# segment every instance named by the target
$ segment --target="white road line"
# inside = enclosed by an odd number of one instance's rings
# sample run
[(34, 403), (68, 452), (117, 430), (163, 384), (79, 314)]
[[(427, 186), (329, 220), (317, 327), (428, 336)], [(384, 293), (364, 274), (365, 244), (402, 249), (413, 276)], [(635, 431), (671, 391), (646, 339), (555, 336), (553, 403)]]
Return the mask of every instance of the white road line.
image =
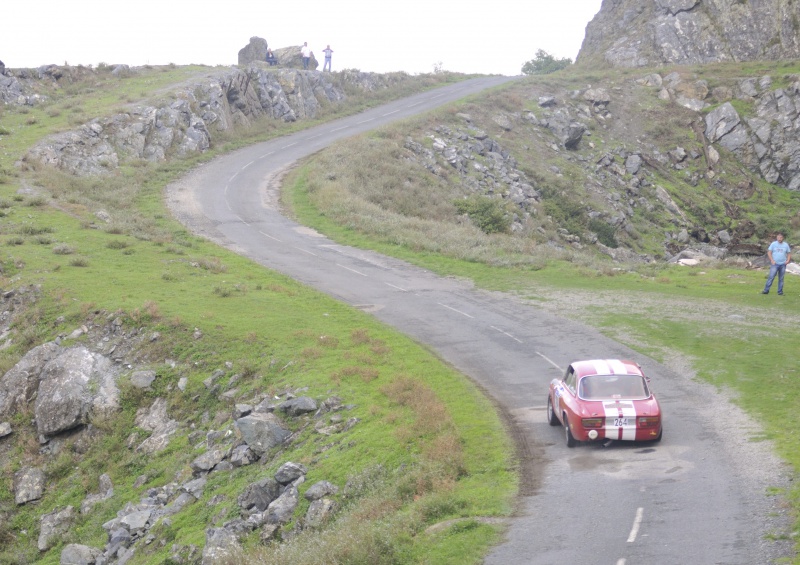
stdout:
[(367, 277), (369, 276), (365, 274), (358, 271), (345, 266), (340, 264), (335, 264), (338, 266), (342, 268), (365, 277)]
[(373, 121), (374, 121), (375, 118), (370, 118), (365, 120), (357, 122), (358, 125), (366, 123)]
[(632, 529), (628, 537), (627, 542), (632, 543), (634, 542), (638, 534), (639, 528), (641, 524), (643, 515), (643, 508), (639, 507), (637, 510)]
[(522, 343), (522, 341), (510, 334), (501, 329), (494, 326), (489, 327), (493, 329), (520, 343)]
[(436, 303), (438, 304), (453, 311), (463, 315), (470, 318), (474, 318), (474, 317), (466, 313), (441, 303)]
[(240, 169), (243, 170), (247, 168), (253, 164), (254, 162), (255, 161), (251, 161), (249, 162)]
[(344, 126), (330, 130), (330, 132), (334, 132), (346, 129), (350, 127), (351, 126)]
[(259, 231), (259, 233), (260, 233), (266, 237), (276, 241), (278, 242), (282, 242), (283, 241), (273, 236), (262, 231)]
[(418, 101), (420, 102), (417, 102), (410, 104), (406, 107), (411, 108), (412, 108), (423, 103), (423, 101)]
[(293, 146), (298, 144), (298, 142), (294, 142), (283, 146), (281, 149), (285, 149)]
[(267, 157), (275, 153), (275, 151), (269, 151), (271, 152), (266, 153), (261, 156), (262, 159)]
[(382, 117), (391, 115), (395, 113), (399, 112), (399, 109), (383, 114), (382, 113)]
[(292, 246), (296, 249), (302, 252), (306, 253), (315, 257), (318, 257), (318, 255), (310, 251), (300, 247), (294, 246)]
[(386, 283), (386, 281), (384, 284), (401, 291), (404, 292), (408, 292), (406, 289), (396, 286), (390, 283)]
[(563, 369), (557, 364), (553, 361), (540, 352), (535, 353), (544, 359), (554, 367), (560, 371), (561, 371), (565, 370)]
[(314, 135), (307, 138), (308, 139), (314, 139), (322, 136), (323, 134), (319, 133), (321, 134)]

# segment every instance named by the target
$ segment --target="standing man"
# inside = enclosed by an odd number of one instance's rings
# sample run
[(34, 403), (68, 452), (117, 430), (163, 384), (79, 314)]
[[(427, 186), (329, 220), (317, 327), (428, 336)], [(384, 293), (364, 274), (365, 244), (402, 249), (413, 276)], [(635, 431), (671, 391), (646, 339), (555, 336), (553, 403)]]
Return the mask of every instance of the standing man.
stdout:
[(776, 274), (778, 275), (778, 295), (783, 295), (783, 288), (786, 266), (791, 260), (791, 253), (790, 246), (784, 240), (784, 234), (778, 233), (775, 241), (771, 243), (768, 249), (767, 254), (771, 264), (769, 273), (765, 287), (761, 294), (768, 294)]
[(333, 50), (331, 49), (329, 43), (323, 51), (325, 56), (324, 60), (323, 73), (326, 69), (331, 72), (331, 62)]
[(305, 41), (301, 49), (301, 53), (303, 64), (303, 68), (308, 71), (311, 54), (311, 51), (306, 42)]

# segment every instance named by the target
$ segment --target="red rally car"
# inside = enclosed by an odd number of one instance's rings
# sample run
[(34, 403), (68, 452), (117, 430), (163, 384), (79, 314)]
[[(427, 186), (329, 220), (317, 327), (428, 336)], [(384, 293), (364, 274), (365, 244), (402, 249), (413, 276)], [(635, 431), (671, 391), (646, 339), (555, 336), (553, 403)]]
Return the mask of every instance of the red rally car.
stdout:
[(644, 375), (639, 365), (633, 361), (609, 359), (605, 360), (590, 360), (573, 362), (567, 369), (563, 378), (551, 380), (547, 404), (547, 417), (550, 425), (555, 426), (560, 424), (564, 426), (567, 447), (573, 447), (579, 442), (618, 440), (629, 441), (659, 441), (662, 436), (662, 416), (659, 404), (648, 385), (649, 380)]

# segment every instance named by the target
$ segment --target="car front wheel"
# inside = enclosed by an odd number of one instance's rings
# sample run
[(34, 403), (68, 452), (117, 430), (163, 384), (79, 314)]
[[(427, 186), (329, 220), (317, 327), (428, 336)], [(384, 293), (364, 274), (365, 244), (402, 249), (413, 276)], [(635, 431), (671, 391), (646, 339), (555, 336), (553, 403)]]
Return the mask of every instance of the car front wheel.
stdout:
[(555, 426), (560, 423), (554, 411), (552, 403), (552, 397), (548, 394), (547, 409), (547, 414), (548, 422), (551, 426)]
[(576, 446), (577, 442), (571, 432), (568, 418), (564, 414), (564, 424), (565, 432), (566, 444), (568, 448), (572, 448)]

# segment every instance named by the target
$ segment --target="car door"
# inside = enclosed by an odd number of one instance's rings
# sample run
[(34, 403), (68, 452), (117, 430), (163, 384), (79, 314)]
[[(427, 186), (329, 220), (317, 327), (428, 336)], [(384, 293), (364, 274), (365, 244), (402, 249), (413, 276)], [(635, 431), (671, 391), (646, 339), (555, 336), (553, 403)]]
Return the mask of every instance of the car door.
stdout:
[[(575, 408), (577, 385), (577, 377), (573, 367), (569, 366), (557, 390), (558, 398), (558, 418), (563, 420), (562, 415), (565, 411), (568, 417), (575, 413)], [(563, 424), (567, 423), (562, 421)]]

